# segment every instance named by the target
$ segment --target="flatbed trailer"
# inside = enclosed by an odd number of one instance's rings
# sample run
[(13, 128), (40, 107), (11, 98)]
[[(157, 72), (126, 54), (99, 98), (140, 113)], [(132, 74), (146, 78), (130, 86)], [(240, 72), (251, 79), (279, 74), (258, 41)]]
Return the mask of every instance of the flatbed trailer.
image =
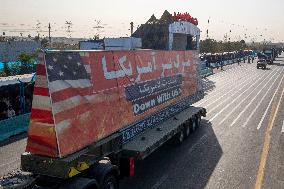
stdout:
[[(23, 171), (31, 173), (29, 182), (21, 188), (99, 189), (119, 189), (119, 179), (133, 176), (135, 172), (135, 162), (142, 160), (168, 141), (172, 140), (176, 143), (180, 143), (200, 126), (201, 118), (206, 116), (206, 108), (191, 106), (205, 96), (199, 71), (200, 64), (198, 54), (200, 31), (196, 26), (183, 20), (169, 24), (168, 50), (159, 50), (111, 51), (94, 51), (90, 50), (76, 51), (65, 51), (51, 50), (43, 51), (39, 56), (31, 116), (26, 153), (22, 154), (21, 161), (21, 167)], [(193, 36), (197, 43), (193, 44)], [(158, 32), (156, 37), (161, 37)]]
[(128, 176), (134, 176), (135, 161), (143, 160), (145, 158), (165, 143), (172, 139), (177, 143), (181, 143), (192, 133), (199, 127), (202, 116), (206, 117), (206, 109), (199, 107), (190, 106), (190, 107), (169, 118), (163, 122), (152, 127), (137, 135), (130, 141), (125, 144), (122, 143), (122, 134), (117, 133), (105, 139), (82, 150), (64, 158), (49, 158), (28, 153), (24, 153), (21, 160), (22, 170), (34, 173), (33, 174), (33, 181), (28, 184), (30, 188), (59, 188), (66, 189), (70, 188), (83, 189), (88, 189), (95, 188), (99, 189), (103, 188), (118, 188), (119, 179)]

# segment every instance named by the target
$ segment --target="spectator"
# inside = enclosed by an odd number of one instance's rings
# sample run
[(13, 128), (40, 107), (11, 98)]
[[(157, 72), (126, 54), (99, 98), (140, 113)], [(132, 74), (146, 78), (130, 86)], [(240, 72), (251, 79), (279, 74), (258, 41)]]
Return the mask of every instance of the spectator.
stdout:
[(240, 65), (241, 59), (239, 57), (237, 60), (239, 67)]
[(7, 113), (7, 117), (10, 118), (15, 116), (16, 115), (14, 110), (13, 110), (12, 106), (9, 106)]
[(1, 101), (0, 102), (0, 120), (3, 120), (7, 118), (7, 104), (5, 102)]

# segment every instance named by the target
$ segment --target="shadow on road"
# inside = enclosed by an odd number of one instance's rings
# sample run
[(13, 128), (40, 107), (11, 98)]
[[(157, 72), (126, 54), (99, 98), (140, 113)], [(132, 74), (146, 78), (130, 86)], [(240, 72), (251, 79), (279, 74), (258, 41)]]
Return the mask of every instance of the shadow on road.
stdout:
[(121, 189), (142, 189), (149, 188), (153, 189), (172, 188), (180, 189), (187, 188), (201, 189), (205, 188), (223, 153), (223, 152), (210, 123), (209, 123), (202, 119), (202, 127), (183, 142), (179, 147), (172, 144), (167, 144), (163, 146), (146, 159), (140, 162), (138, 162), (135, 170), (136, 172), (134, 177), (122, 180), (121, 185)]
[(216, 85), (215, 87), (215, 82), (212, 81), (207, 78), (204, 78), (202, 81), (203, 88), (205, 93), (207, 93), (215, 89)]
[(19, 134), (11, 137), (10, 138), (3, 141), (0, 141), (0, 147), (2, 147), (10, 144), (23, 139), (27, 137), (27, 133), (21, 133), (23, 134)]

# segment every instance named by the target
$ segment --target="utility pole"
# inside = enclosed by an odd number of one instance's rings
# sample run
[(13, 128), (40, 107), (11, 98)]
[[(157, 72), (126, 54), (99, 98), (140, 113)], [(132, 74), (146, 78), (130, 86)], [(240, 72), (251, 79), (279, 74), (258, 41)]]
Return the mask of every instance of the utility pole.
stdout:
[(51, 27), (50, 22), (48, 27), (49, 31), (49, 47), (52, 48), (51, 39)]
[(131, 37), (133, 33), (134, 23), (132, 22), (130, 23), (131, 29), (130, 27), (131, 32), (131, 36), (130, 34)]
[(37, 20), (36, 28), (38, 36), (38, 40), (39, 39), (41, 27), (41, 24), (39, 20)]
[(71, 32), (72, 22), (70, 21), (68, 22), (67, 20), (65, 24), (67, 25), (67, 29), (68, 37), (71, 38)]

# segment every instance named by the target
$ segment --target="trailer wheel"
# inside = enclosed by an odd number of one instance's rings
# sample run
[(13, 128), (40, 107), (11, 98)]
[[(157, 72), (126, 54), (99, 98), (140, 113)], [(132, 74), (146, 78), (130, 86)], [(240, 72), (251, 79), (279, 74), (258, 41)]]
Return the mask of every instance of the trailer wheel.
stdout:
[(119, 188), (117, 179), (112, 175), (107, 175), (104, 180), (103, 184), (102, 189), (117, 189)]
[(183, 130), (179, 132), (175, 135), (173, 142), (175, 142), (172, 144), (179, 145), (183, 142), (185, 138), (184, 131)]
[(198, 114), (196, 117), (196, 128), (199, 128), (201, 124), (201, 116)]
[(197, 130), (196, 122), (196, 118), (192, 117), (194, 118), (191, 118), (191, 122), (190, 131), (191, 133), (195, 132), (196, 128)]
[(184, 125), (184, 130), (183, 128), (184, 131), (184, 135), (186, 139), (190, 134), (190, 124), (191, 126), (190, 121), (186, 121), (188, 122)]

